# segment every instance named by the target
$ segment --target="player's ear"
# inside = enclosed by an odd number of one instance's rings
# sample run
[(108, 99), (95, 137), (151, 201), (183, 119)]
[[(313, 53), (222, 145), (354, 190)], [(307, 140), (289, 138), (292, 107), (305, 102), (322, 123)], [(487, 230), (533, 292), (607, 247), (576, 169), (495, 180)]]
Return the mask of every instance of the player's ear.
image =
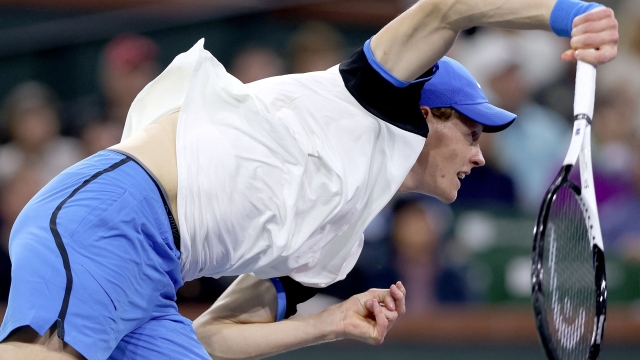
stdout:
[(425, 119), (425, 121), (431, 112), (430, 108), (426, 106), (422, 105), (420, 108), (422, 112)]

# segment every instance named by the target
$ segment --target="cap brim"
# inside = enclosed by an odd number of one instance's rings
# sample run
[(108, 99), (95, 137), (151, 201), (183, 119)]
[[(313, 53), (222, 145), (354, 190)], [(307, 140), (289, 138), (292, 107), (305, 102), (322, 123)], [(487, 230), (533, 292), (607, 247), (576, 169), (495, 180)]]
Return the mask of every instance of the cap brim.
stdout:
[(483, 132), (492, 133), (501, 131), (509, 127), (516, 119), (517, 115), (497, 107), (488, 103), (482, 103), (478, 104), (456, 105), (451, 106), (457, 111), (474, 121), (484, 125)]

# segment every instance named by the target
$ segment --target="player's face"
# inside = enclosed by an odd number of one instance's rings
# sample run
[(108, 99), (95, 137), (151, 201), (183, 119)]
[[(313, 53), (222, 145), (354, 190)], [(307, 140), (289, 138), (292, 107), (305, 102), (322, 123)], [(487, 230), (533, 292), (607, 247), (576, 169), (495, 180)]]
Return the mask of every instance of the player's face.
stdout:
[(415, 191), (434, 196), (445, 203), (451, 203), (456, 199), (458, 190), (460, 186), (460, 179), (469, 174), (474, 167), (484, 165), (485, 161), (482, 155), (478, 142), (483, 129), (482, 125), (471, 120), (462, 115), (456, 115), (448, 120), (435, 119), (428, 108), (422, 107), (429, 127), (429, 134), (422, 151), (407, 177), (401, 186), (400, 191)]

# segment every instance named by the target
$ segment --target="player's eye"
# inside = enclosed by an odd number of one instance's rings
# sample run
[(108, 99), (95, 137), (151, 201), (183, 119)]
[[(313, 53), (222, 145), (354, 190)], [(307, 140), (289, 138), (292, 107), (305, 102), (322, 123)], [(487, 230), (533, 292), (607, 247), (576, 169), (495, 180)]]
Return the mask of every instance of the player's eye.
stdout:
[(470, 134), (472, 142), (476, 142), (478, 141), (480, 137), (480, 133), (475, 131), (474, 131)]

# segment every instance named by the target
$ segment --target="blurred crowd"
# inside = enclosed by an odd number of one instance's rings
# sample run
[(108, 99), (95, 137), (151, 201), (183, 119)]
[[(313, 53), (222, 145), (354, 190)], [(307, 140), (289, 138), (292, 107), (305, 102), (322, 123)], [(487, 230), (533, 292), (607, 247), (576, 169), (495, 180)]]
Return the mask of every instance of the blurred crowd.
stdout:
[[(519, 119), (505, 132), (483, 135), (480, 143), (487, 164), (464, 179), (456, 203), (445, 205), (432, 198), (416, 194), (397, 196), (374, 220), (365, 233), (365, 245), (360, 259), (347, 279), (326, 289), (325, 294), (341, 299), (372, 287), (385, 287), (400, 278), (412, 295), (407, 298), (409, 311), (420, 311), (444, 304), (484, 301), (474, 288), (467, 264), (461, 256), (453, 225), (463, 212), (478, 210), (521, 214), (525, 217), (535, 217), (543, 194), (558, 171), (570, 142), (575, 64), (562, 63), (559, 58), (569, 42), (544, 32), (515, 32), (473, 28), (461, 36), (449, 55), (462, 63), (474, 74), (492, 103), (517, 114)], [(107, 43), (98, 59), (100, 92), (62, 103), (47, 84), (31, 81), (17, 85), (2, 102), (0, 117), (0, 301), (6, 301), (10, 279), (8, 240), (12, 224), (22, 208), (37, 191), (61, 171), (78, 161), (118, 142), (129, 106), (139, 91), (159, 73), (165, 64), (159, 64), (160, 47), (148, 37), (125, 33)], [(594, 173), (605, 247), (627, 261), (640, 263), (640, 75), (640, 2), (629, 0), (618, 9), (621, 28), (620, 56), (616, 61), (599, 69), (593, 132)], [(247, 42), (227, 66), (229, 72), (245, 83), (281, 74), (324, 70), (342, 61), (351, 51), (344, 37), (337, 29), (326, 23), (310, 22), (301, 26), (291, 37), (285, 52)], [(199, 279), (184, 285), (179, 292), (179, 301), (214, 301), (233, 279)]]

